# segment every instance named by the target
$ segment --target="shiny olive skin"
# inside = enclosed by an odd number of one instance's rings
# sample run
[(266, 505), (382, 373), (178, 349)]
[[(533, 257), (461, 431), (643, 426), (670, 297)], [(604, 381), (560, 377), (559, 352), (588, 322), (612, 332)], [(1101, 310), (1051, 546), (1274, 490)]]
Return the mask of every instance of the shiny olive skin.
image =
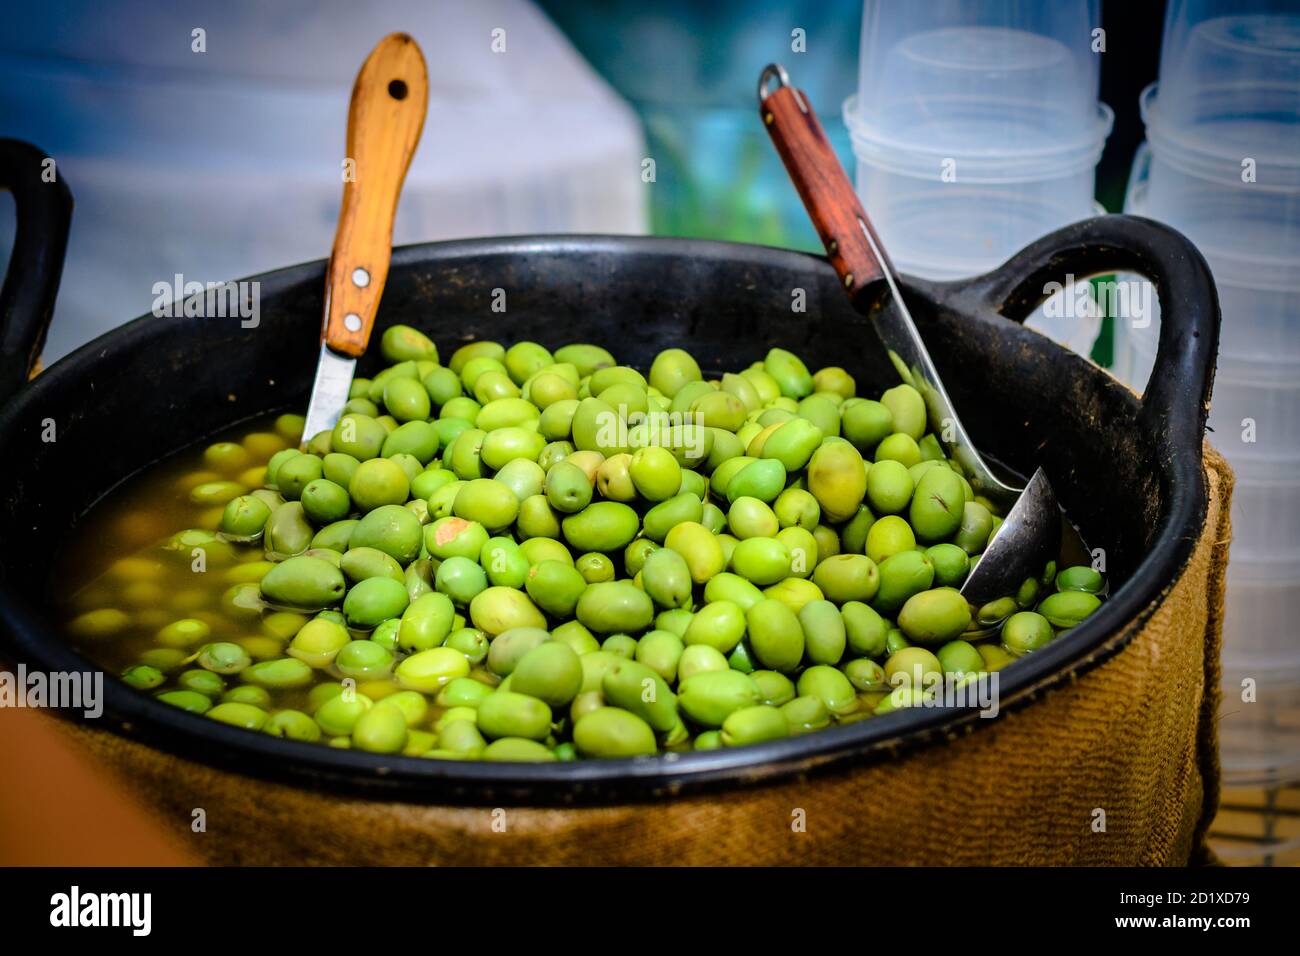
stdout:
[(540, 627), (530, 626), (520, 626), (508, 629), (493, 637), (490, 642), (486, 662), (489, 670), (502, 677), (508, 677), (519, 663), (528, 653), (550, 640), (549, 632)]
[(725, 569), (726, 562), (720, 545), (714, 535), (697, 522), (684, 522), (672, 529), (665, 538), (664, 546), (675, 551), (685, 559), (695, 584), (700, 585)]
[(1096, 595), (1102, 588), (1104, 581), (1101, 573), (1092, 568), (1085, 566), (1072, 566), (1061, 570), (1056, 575), (1054, 581), (1057, 590), (1061, 592), (1072, 591), (1078, 591)]
[(625, 580), (588, 585), (577, 602), (575, 612), (578, 620), (595, 633), (604, 634), (636, 632), (649, 626), (654, 616), (653, 600), (642, 590)]
[(622, 660), (605, 670), (601, 682), (601, 692), (606, 701), (640, 717), (655, 730), (662, 732), (670, 731), (678, 721), (676, 698), (663, 677), (649, 666), (634, 660)]
[(805, 647), (804, 631), (797, 615), (783, 602), (773, 599), (764, 599), (751, 606), (746, 615), (749, 640), (754, 653), (763, 666), (772, 670), (788, 674), (795, 672), (803, 658)]
[(702, 522), (704, 515), (704, 505), (700, 496), (693, 492), (687, 491), (662, 501), (648, 510), (642, 520), (642, 529), (646, 537), (658, 543), (663, 543), (671, 530), (679, 524)]
[(339, 557), (339, 567), (350, 584), (372, 577), (388, 577), (401, 582), (405, 582), (405, 572), (401, 564), (389, 555), (376, 549), (364, 546), (350, 549)]
[(961, 675), (980, 672), (984, 670), (983, 660), (977, 648), (973, 645), (965, 641), (958, 640), (947, 643), (938, 649), (936, 655), (945, 673), (949, 673)]
[(579, 512), (589, 504), (592, 498), (593, 487), (590, 479), (582, 469), (570, 461), (561, 461), (553, 465), (547, 474), (544, 484), (544, 492), (547, 500), (555, 510), (567, 514)]
[(358, 749), (370, 752), (390, 754), (400, 752), (406, 743), (408, 731), (404, 715), (400, 709), (382, 701), (358, 717), (351, 734), (353, 745)]
[(526, 577), (526, 591), (536, 605), (548, 614), (562, 620), (572, 617), (578, 602), (588, 586), (588, 582), (574, 565), (548, 559), (532, 566)]
[(271, 508), (259, 498), (251, 495), (243, 495), (231, 499), (226, 505), (222, 516), (221, 531), (235, 539), (255, 539), (261, 535), (271, 515)]
[(636, 535), (639, 522), (635, 511), (624, 503), (607, 501), (593, 503), (563, 519), (561, 525), (564, 538), (578, 552), (590, 551), (609, 552), (618, 550), (626, 546)]
[(943, 644), (956, 638), (970, 626), (972, 618), (970, 606), (960, 592), (951, 588), (938, 588), (920, 592), (909, 597), (898, 614), (898, 625), (911, 641), (921, 644)]
[(794, 735), (805, 733), (828, 726), (831, 721), (830, 712), (821, 698), (810, 694), (800, 694), (779, 707), (790, 733)]
[(585, 756), (596, 758), (609, 758), (630, 757), (653, 754), (658, 750), (653, 730), (644, 720), (625, 710), (612, 707), (602, 707), (588, 713), (575, 722), (573, 730), (574, 742), (579, 752)]
[(924, 553), (934, 568), (934, 583), (939, 586), (950, 587), (960, 587), (965, 580), (971, 565), (970, 559), (964, 549), (953, 543), (940, 543), (927, 548)]
[(516, 692), (534, 697), (553, 707), (560, 707), (568, 704), (578, 694), (582, 684), (582, 669), (578, 654), (565, 644), (553, 641), (545, 641), (523, 655), (518, 661), (511, 672), (511, 688)]
[(1012, 615), (1002, 624), (1001, 635), (1003, 646), (1013, 654), (1020, 654), (1039, 649), (1051, 641), (1054, 635), (1051, 621), (1041, 614), (1029, 611), (1023, 611)]
[(395, 676), (399, 685), (405, 688), (426, 693), (435, 693), (452, 680), (468, 676), (470, 669), (468, 660), (459, 652), (449, 647), (437, 647), (415, 653), (401, 660), (394, 669)]
[(779, 708), (768, 705), (761, 704), (753, 706), (741, 708), (730, 713), (723, 722), (721, 730), (721, 737), (723, 745), (728, 747), (759, 743), (788, 736), (790, 729), (785, 716)]
[(746, 632), (746, 615), (740, 606), (730, 601), (720, 600), (705, 605), (695, 614), (682, 638), (687, 646), (703, 644), (713, 647), (724, 654), (730, 653), (740, 642)]
[(840, 604), (850, 601), (869, 602), (876, 594), (879, 588), (879, 571), (874, 562), (864, 554), (843, 554), (833, 556), (816, 564), (811, 580), (820, 588), (827, 599)]
[(520, 737), (539, 741), (544, 739), (550, 731), (552, 716), (551, 708), (542, 700), (520, 693), (498, 689), (495, 693), (484, 699), (477, 709), (477, 727), (485, 737), (493, 739), (504, 737)]
[(691, 602), (693, 582), (689, 566), (681, 555), (671, 549), (663, 548), (652, 552), (646, 557), (641, 571), (644, 588), (659, 608), (684, 608)]
[(812, 696), (818, 698), (832, 714), (845, 713), (852, 709), (856, 703), (855, 689), (846, 676), (833, 666), (821, 664), (806, 668), (800, 675), (796, 683), (798, 693), (802, 696)]
[(455, 614), (454, 602), (444, 593), (440, 591), (424, 594), (409, 603), (400, 614), (400, 623), (396, 642), (403, 651), (424, 651), (441, 645), (451, 631)]
[(963, 518), (965, 502), (961, 478), (945, 466), (931, 469), (918, 480), (910, 506), (909, 519), (918, 540), (924, 543), (934, 543), (946, 540), (959, 530)]
[(853, 653), (875, 658), (885, 653), (889, 622), (873, 608), (862, 602), (850, 601), (841, 606), (841, 616), (844, 622), (848, 649)]
[(1038, 605), (1038, 612), (1056, 628), (1067, 628), (1074, 627), (1095, 611), (1101, 605), (1101, 600), (1094, 594), (1080, 590), (1065, 590), (1048, 596)]
[(403, 584), (386, 577), (375, 577), (358, 582), (348, 592), (343, 601), (344, 614), (351, 626), (364, 629), (374, 628), (384, 620), (401, 616), (409, 604), (409, 597)]
[(700, 367), (692, 356), (685, 350), (674, 348), (661, 351), (655, 358), (649, 372), (649, 384), (671, 399), (687, 384), (700, 381), (702, 377)]
[(343, 575), (338, 568), (319, 558), (300, 556), (289, 558), (273, 567), (260, 581), (261, 592), (268, 601), (285, 606), (312, 609), (327, 607), (338, 604), (344, 597), (346, 585)]
[(463, 607), (469, 604), (476, 595), (488, 587), (488, 578), (480, 565), (467, 557), (454, 556), (441, 562), (435, 574), (435, 586), (438, 592), (448, 595), (458, 605)]
[(403, 503), (409, 494), (410, 480), (400, 466), (390, 459), (373, 458), (362, 462), (353, 475), (348, 490), (353, 502), (364, 512), (385, 505), (395, 505)]
[(805, 653), (808, 660), (817, 665), (837, 665), (843, 657), (847, 646), (846, 629), (840, 611), (832, 602), (825, 600), (812, 600), (803, 605), (798, 612), (798, 618), (805, 637)]
[(749, 676), (733, 670), (728, 669), (695, 673), (679, 683), (678, 698), (682, 709), (689, 718), (704, 727), (719, 728), (730, 714), (741, 708), (758, 704), (760, 695), (758, 688)]
[(452, 513), (458, 517), (481, 524), (490, 532), (497, 532), (509, 527), (517, 519), (520, 503), (519, 499), (507, 485), (492, 479), (481, 478), (467, 481), (465, 485), (459, 489), (453, 502)]
[(780, 348), (771, 348), (763, 361), (763, 369), (777, 384), (783, 396), (794, 399), (799, 399), (813, 393), (813, 379), (806, 366), (799, 358), (792, 353)]
[(809, 460), (807, 473), (808, 489), (820, 507), (820, 512), (831, 522), (843, 521), (854, 515), (866, 494), (869, 477), (859, 452), (849, 442), (835, 442), (821, 445)]
[(895, 615), (913, 595), (930, 589), (934, 576), (934, 569), (930, 561), (923, 553), (913, 550), (905, 550), (888, 557), (879, 564), (880, 585), (874, 598), (868, 603), (880, 613)]

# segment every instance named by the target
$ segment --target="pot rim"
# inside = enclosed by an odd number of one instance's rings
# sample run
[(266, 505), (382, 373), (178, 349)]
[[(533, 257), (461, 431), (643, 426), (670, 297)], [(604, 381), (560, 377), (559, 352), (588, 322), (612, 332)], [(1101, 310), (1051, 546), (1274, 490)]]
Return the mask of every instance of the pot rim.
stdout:
[[(210, 765), (298, 784), (321, 783), (339, 791), (433, 803), (559, 805), (628, 802), (774, 781), (876, 760), (976, 729), (981, 719), (973, 708), (912, 708), (803, 735), (739, 748), (635, 758), (554, 763), (499, 763), (378, 755), (286, 740), (229, 726), (170, 707), (108, 675), (103, 692), (104, 722), (113, 732)], [(999, 713), (1026, 706), (1040, 694), (1105, 661), (1126, 646), (1185, 569), (1207, 508), (1198, 446), (1169, 464), (1173, 481), (1193, 486), (1166, 493), (1155, 542), (1128, 580), (1094, 615), (1060, 638), (999, 674)], [(709, 240), (598, 235), (554, 235), (469, 239), (404, 246), (393, 250), (392, 270), (486, 255), (633, 253), (767, 263), (796, 271), (832, 271), (823, 257), (777, 248)], [(1068, 226), (1018, 254), (997, 271), (967, 282), (934, 283), (908, 278), (904, 287), (957, 308), (990, 310), (992, 299), (1013, 303), (1013, 288), (1040, 258), (1066, 242), (1097, 242), (1085, 227), (1107, 219), (1158, 226), (1136, 218), (1112, 216)], [(0, 409), (0, 437), (47, 393), (75, 381), (84, 371), (120, 350), (140, 348), (166, 322), (147, 315), (112, 330), (54, 363)], [(0, 629), (16, 659), (50, 670), (103, 672), (76, 651), (19, 595), (0, 584)], [(324, 276), (325, 259), (251, 276), (268, 297)], [(1061, 348), (1045, 338), (1043, 348)], [(1134, 407), (1146, 408), (1134, 395)]]

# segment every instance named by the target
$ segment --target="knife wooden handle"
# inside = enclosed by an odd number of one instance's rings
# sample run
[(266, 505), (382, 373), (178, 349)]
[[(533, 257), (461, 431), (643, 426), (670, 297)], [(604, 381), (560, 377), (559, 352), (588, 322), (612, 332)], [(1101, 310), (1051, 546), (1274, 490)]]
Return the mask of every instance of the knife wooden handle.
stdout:
[[(851, 299), (883, 274), (882, 265), (894, 272), (877, 236), (805, 93), (789, 85), (783, 69), (774, 65), (765, 68), (759, 83), (760, 115), (825, 247), (829, 259), (839, 275)], [(780, 82), (770, 94), (766, 88), (774, 77)]]
[(326, 301), (322, 340), (338, 353), (358, 357), (364, 354), (385, 285), (391, 256), (393, 220), (403, 181), (421, 134), (427, 109), (428, 83), (425, 61), (415, 39), (404, 33), (393, 33), (381, 40), (366, 59), (357, 77), (350, 102), (342, 206), (326, 277)]

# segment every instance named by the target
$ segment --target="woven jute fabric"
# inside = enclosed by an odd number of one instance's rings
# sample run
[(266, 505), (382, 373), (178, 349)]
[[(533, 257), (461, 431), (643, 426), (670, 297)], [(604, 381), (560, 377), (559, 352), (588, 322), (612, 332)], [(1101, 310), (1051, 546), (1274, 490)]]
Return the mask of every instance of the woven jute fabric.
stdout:
[[(1218, 805), (1219, 658), (1232, 474), (1221, 457), (1206, 446), (1209, 513), (1189, 563), (1142, 620), (1131, 622), (1132, 640), (1105, 662), (1036, 693), (1035, 699), (952, 739), (936, 741), (867, 765), (774, 784), (627, 805), (585, 808), (469, 807), (417, 805), (315, 792), (216, 769), (154, 750), (110, 733), (70, 724), (70, 731), (175, 829), (177, 839), (201, 858), (224, 864), (592, 865), (615, 864), (707, 865), (730, 864), (986, 864), (1182, 865), (1209, 861), (1204, 837)], [(194, 810), (204, 810), (205, 831), (193, 832)]]

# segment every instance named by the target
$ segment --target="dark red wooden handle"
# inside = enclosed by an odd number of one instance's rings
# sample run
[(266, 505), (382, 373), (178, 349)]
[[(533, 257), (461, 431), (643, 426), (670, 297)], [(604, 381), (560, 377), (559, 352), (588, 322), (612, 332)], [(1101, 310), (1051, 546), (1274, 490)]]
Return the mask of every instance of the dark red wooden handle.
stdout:
[[(866, 286), (882, 276), (882, 266), (863, 231), (868, 229), (882, 258), (884, 250), (854, 190), (805, 94), (796, 88), (782, 85), (760, 102), (760, 115), (825, 247), (830, 261), (840, 276), (850, 297), (854, 297)], [(890, 267), (886, 256), (884, 266)]]

